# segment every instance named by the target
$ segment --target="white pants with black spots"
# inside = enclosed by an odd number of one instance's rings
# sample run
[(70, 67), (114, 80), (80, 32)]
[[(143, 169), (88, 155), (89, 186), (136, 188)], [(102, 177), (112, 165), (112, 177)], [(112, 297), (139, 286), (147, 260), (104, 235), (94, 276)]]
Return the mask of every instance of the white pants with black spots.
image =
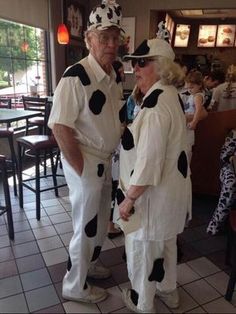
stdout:
[[(155, 241), (135, 240), (135, 233), (131, 233), (125, 236), (125, 246), (127, 258), (128, 275), (131, 282), (132, 288), (138, 295), (138, 300), (137, 307), (139, 310), (146, 311), (151, 310), (154, 306), (154, 298), (157, 289), (163, 292), (169, 292), (176, 289), (177, 273), (177, 256), (176, 237), (163, 241)], [(164, 274), (158, 267), (154, 270), (154, 262), (163, 259)], [(156, 281), (156, 276), (161, 277), (160, 282)], [(151, 275), (154, 271), (155, 275)]]
[(69, 195), (72, 207), (72, 213), (73, 235), (69, 247), (69, 257), (71, 262), (69, 267), (63, 280), (63, 294), (74, 298), (83, 297), (88, 294), (85, 284), (88, 270), (91, 264), (96, 262), (107, 233), (107, 227), (110, 213), (111, 195), (111, 158), (103, 159), (87, 153), (83, 153), (84, 161), (84, 169), (80, 177), (62, 156), (63, 169), (69, 189)]

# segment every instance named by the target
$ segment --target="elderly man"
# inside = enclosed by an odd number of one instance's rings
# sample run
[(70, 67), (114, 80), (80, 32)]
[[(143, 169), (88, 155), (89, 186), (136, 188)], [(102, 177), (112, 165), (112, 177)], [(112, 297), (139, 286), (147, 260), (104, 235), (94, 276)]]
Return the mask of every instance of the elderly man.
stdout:
[(54, 102), (49, 121), (49, 126), (52, 130), (61, 150), (63, 167), (69, 190), (70, 199), (72, 206), (72, 220), (74, 233), (69, 246), (69, 256), (66, 274), (63, 281), (63, 289), (62, 294), (65, 299), (82, 302), (95, 303), (104, 300), (107, 296), (106, 290), (87, 284), (86, 277), (101, 279), (111, 276), (109, 270), (95, 265), (107, 232), (107, 227), (110, 213), (111, 195), (111, 154), (118, 145), (122, 130), (123, 116), (120, 83), (116, 81), (116, 75), (112, 66), (117, 54), (120, 39), (121, 7), (113, 1), (104, 1), (101, 5), (94, 8), (89, 17), (88, 27), (84, 37), (89, 53), (88, 57), (75, 64), (66, 70), (55, 91)]

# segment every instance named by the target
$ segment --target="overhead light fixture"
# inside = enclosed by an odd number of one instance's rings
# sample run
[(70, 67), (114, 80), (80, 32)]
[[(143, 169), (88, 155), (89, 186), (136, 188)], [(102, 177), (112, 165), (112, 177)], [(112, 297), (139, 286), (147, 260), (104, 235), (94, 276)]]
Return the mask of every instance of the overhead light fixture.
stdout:
[[(57, 39), (59, 44), (66, 45), (69, 43), (69, 34), (67, 26), (63, 23), (60, 23), (57, 30)], [(63, 2), (64, 1), (60, 0), (61, 2), (61, 9), (62, 21), (64, 21), (64, 15)]]
[(181, 14), (184, 16), (199, 16), (203, 15), (203, 10), (181, 10)]
[(65, 45), (69, 43), (69, 33), (67, 28), (65, 24), (64, 23), (60, 23), (62, 24), (59, 24), (57, 32), (57, 39), (59, 44)]

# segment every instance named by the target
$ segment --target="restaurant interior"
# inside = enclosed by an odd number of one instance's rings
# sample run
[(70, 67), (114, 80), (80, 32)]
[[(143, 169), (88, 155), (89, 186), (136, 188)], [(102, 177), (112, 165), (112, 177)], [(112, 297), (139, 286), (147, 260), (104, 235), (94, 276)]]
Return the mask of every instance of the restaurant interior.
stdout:
[[(108, 290), (110, 296), (104, 301), (93, 304), (74, 302), (63, 299), (61, 289), (67, 265), (69, 243), (73, 232), (69, 194), (60, 160), (60, 153), (56, 141), (51, 139), (47, 123), (55, 89), (60, 79), (67, 67), (87, 56), (88, 52), (84, 42), (84, 34), (89, 13), (95, 5), (101, 2), (97, 0), (0, 0), (0, 313), (131, 313), (122, 301), (121, 290), (130, 286), (124, 254), (124, 235), (112, 239), (106, 238), (99, 259), (99, 264), (109, 268), (112, 274), (109, 279), (91, 281), (96, 285)], [(178, 272), (178, 289), (181, 300), (180, 308), (174, 310), (169, 308), (156, 297), (157, 313), (236, 313), (236, 287), (232, 287), (231, 298), (227, 293), (230, 279), (236, 271), (236, 231), (227, 220), (223, 231), (214, 236), (210, 235), (205, 230), (216, 207), (220, 191), (220, 151), (228, 131), (236, 127), (236, 105), (235, 109), (221, 112), (210, 112), (205, 120), (201, 121), (196, 131), (196, 137), (191, 166), (191, 173), (193, 196), (193, 218), (179, 238), (182, 254), (177, 266)], [(213, 70), (225, 70), (232, 64), (236, 65), (236, 4), (234, 0), (196, 1), (184, 0), (179, 3), (173, 0), (116, 0), (122, 7), (125, 34), (119, 52), (120, 59), (126, 53), (130, 53), (146, 38), (154, 38), (158, 30), (158, 24), (164, 20), (171, 35), (171, 43), (177, 59), (181, 60), (191, 68), (196, 68), (204, 73)], [(130, 62), (124, 62), (125, 78), (123, 85), (125, 99), (132, 91), (136, 81)], [(39, 134), (46, 137), (36, 143), (22, 140), (22, 135)], [(228, 254), (232, 243), (234, 248), (231, 261)]]

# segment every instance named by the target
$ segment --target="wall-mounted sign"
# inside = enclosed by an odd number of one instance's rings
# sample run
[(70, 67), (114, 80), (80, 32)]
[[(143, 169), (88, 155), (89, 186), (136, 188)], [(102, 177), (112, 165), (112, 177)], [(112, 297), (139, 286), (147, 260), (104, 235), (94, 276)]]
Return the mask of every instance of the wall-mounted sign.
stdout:
[(217, 39), (216, 44), (217, 47), (232, 47), (234, 44), (235, 34), (236, 26), (234, 25), (218, 25)]
[(190, 30), (190, 25), (184, 24), (177, 24), (176, 28), (174, 44), (174, 47), (187, 47), (188, 45)]
[(199, 27), (198, 44), (197, 46), (200, 47), (214, 47), (215, 45), (216, 37), (217, 25), (200, 25)]

